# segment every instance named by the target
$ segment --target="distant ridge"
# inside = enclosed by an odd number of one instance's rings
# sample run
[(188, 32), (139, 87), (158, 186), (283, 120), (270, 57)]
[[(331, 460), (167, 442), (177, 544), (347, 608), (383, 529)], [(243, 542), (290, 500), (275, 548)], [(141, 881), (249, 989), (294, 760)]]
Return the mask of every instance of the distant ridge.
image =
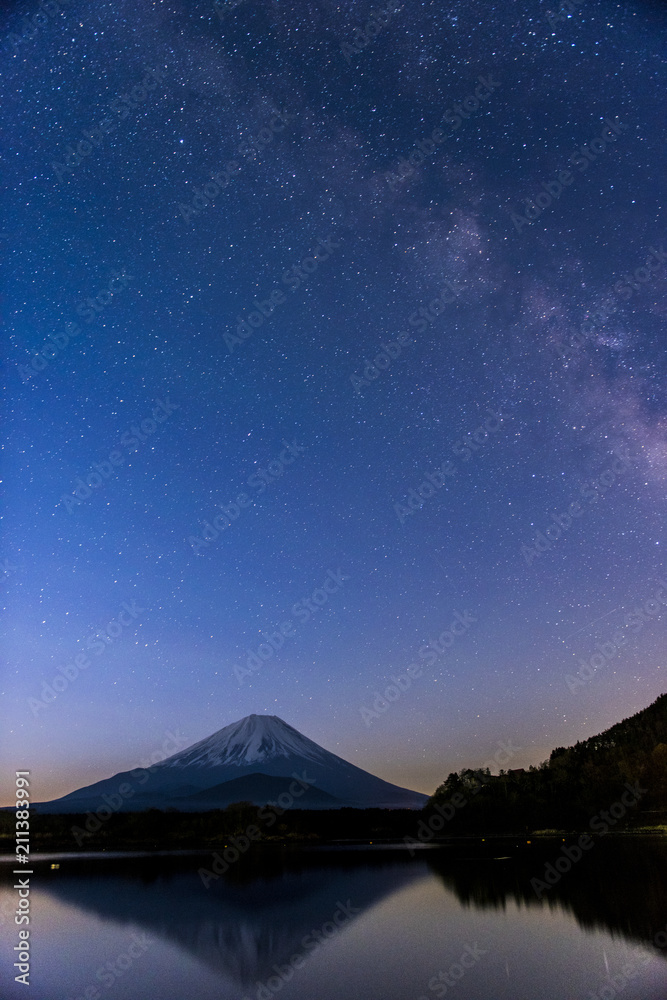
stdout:
[[(260, 772), (233, 779), (197, 792), (185, 797), (184, 801), (191, 803), (191, 808), (204, 809), (224, 808), (229, 805), (240, 802), (250, 802), (256, 805), (264, 805), (270, 802), (279, 800), (281, 795), (289, 792), (290, 779), (275, 777)], [(299, 808), (307, 809), (324, 808), (338, 808), (341, 804), (337, 798), (316, 787), (311, 787), (304, 791), (298, 802)]]

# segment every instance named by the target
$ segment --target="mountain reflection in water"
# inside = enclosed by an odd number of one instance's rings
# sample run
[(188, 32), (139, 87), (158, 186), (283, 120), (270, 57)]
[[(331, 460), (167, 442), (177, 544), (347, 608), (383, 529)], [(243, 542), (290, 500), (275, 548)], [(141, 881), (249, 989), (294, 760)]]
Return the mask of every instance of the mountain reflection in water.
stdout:
[[(667, 839), (641, 838), (598, 839), (593, 848), (538, 899), (530, 880), (543, 878), (545, 865), (561, 856), (563, 841), (524, 843), (508, 859), (464, 862), (449, 857), (447, 851), (428, 852), (428, 864), (463, 905), (472, 905), (481, 909), (505, 909), (508, 901), (539, 908), (545, 905), (558, 906), (575, 917), (581, 927), (588, 930), (603, 929), (624, 936), (626, 940), (651, 946), (657, 932), (664, 931), (667, 923)], [(660, 952), (667, 958), (667, 947)]]
[(47, 890), (59, 900), (120, 923), (133, 922), (154, 936), (165, 938), (187, 950), (216, 971), (227, 974), (244, 986), (272, 974), (273, 964), (285, 964), (294, 953), (304, 953), (303, 938), (330, 922), (340, 903), (351, 908), (352, 916), (341, 928), (350, 927), (356, 917), (386, 897), (417, 881), (431, 877), (425, 863), (369, 863), (369, 856), (364, 856), (364, 864), (347, 863), (313, 868), (296, 865), (277, 868), (274, 863), (256, 868), (256, 878), (218, 879), (205, 889), (193, 863), (187, 871), (175, 871), (163, 862), (140, 876), (127, 873), (76, 875), (52, 881)]

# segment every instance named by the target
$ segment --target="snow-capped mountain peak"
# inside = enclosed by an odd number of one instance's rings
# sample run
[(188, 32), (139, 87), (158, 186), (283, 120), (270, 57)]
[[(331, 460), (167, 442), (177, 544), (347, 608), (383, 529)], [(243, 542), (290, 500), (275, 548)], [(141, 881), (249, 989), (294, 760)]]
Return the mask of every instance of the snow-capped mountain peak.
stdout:
[(278, 758), (302, 757), (322, 764), (328, 753), (277, 716), (252, 714), (234, 723), (225, 727), (183, 751), (177, 753), (163, 762), (159, 767), (210, 766), (236, 765), (240, 767), (257, 764)]
[(394, 785), (356, 766), (318, 745), (276, 716), (253, 714), (223, 728), (195, 744), (150, 767), (124, 772), (76, 790), (57, 800), (34, 804), (42, 812), (94, 812), (105, 800), (104, 793), (116, 794), (118, 787), (131, 787), (133, 792), (123, 810), (168, 809), (197, 812), (223, 808), (235, 802), (252, 802), (256, 805), (281, 803), (281, 796), (286, 796), (290, 804), (284, 808), (320, 809), (339, 808), (423, 808), (428, 795)]

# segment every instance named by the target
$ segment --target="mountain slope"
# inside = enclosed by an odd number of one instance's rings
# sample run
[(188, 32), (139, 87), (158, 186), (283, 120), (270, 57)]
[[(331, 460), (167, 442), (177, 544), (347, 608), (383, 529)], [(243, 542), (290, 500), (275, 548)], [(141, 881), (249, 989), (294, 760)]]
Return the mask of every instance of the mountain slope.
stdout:
[[(263, 773), (256, 772), (248, 775), (230, 780), (187, 796), (184, 803), (189, 807), (204, 810), (223, 808), (234, 803), (250, 802), (256, 805), (264, 805), (268, 802), (280, 802), (280, 795), (288, 794), (292, 779), (269, 776)], [(299, 808), (307, 809), (324, 808), (328, 809), (339, 808), (341, 804), (337, 798), (314, 786), (307, 789), (299, 800)]]
[[(389, 783), (327, 751), (276, 716), (251, 715), (232, 724), (150, 768), (121, 773), (75, 791), (57, 800), (36, 804), (41, 812), (96, 812), (102, 808), (114, 811), (134, 811), (149, 808), (173, 808), (190, 811), (220, 807), (214, 803), (249, 799), (261, 806), (275, 799), (280, 785), (268, 779), (283, 779), (282, 790), (291, 794), (293, 808), (339, 808), (345, 806), (360, 808), (422, 808), (428, 796)], [(238, 779), (261, 774), (265, 782), (256, 780), (246, 787), (252, 794), (243, 794), (243, 784)], [(229, 782), (236, 782), (228, 790), (223, 787)]]

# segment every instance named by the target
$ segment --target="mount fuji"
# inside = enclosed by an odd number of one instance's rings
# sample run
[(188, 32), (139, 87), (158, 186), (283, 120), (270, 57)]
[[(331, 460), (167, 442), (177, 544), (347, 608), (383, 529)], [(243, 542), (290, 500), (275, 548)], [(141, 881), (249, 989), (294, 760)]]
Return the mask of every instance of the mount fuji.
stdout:
[(362, 808), (397, 808), (420, 809), (429, 796), (387, 782), (324, 749), (276, 716), (251, 714), (151, 767), (122, 772), (51, 801), (34, 804), (41, 813), (81, 813), (105, 808), (115, 811), (138, 811), (150, 808), (202, 811), (219, 808), (241, 801), (250, 801), (260, 806), (272, 803), (286, 792), (293, 808), (311, 809)]

